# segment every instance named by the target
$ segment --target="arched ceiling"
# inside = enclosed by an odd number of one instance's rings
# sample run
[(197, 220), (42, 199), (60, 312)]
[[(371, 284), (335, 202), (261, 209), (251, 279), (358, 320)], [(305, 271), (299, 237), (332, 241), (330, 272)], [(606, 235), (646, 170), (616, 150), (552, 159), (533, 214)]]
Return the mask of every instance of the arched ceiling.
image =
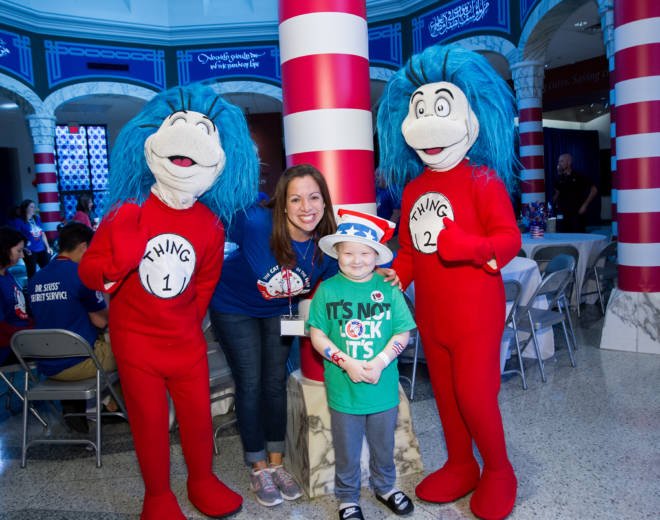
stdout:
[[(108, 39), (159, 44), (191, 44), (205, 42), (247, 41), (265, 37), (276, 39), (278, 24), (278, 0), (107, 0), (91, 1), (69, 0), (0, 0), (0, 19), (11, 20), (12, 25), (39, 33), (62, 36), (96, 38), (101, 34)], [(366, 0), (369, 21), (396, 17), (427, 5), (444, 3), (432, 0)]]

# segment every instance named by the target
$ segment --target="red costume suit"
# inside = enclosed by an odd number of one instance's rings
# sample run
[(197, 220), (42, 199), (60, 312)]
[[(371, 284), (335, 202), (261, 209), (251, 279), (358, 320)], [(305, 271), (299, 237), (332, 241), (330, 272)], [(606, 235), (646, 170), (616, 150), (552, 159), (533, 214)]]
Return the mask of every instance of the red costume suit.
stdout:
[[(476, 487), (480, 477), (480, 470), (473, 453), (472, 440), (476, 443), (484, 462), (484, 478), (498, 479), (500, 469), (505, 476), (503, 485), (511, 487), (510, 479), (515, 479), (507, 456), (503, 428), (497, 399), (500, 383), (499, 354), (505, 314), (504, 289), (499, 269), (511, 260), (520, 249), (521, 239), (507, 191), (501, 180), (485, 168), (472, 166), (465, 159), (449, 171), (425, 170), (405, 187), (401, 207), (400, 249), (393, 265), (404, 285), (415, 282), (416, 315), (447, 446), (448, 460), (443, 468), (425, 479), (415, 491), (420, 498), (434, 502), (448, 502), (461, 497)], [(497, 500), (497, 496), (482, 496), (476, 502)], [(488, 487), (495, 495), (498, 484)], [(495, 258), (495, 269), (486, 263)]]
[[(201, 326), (210, 298), (220, 274), (223, 258), (224, 232), (220, 219), (200, 202), (187, 209), (173, 209), (151, 194), (141, 207), (128, 203), (104, 219), (79, 267), (80, 277), (88, 287), (111, 292), (109, 327), (113, 351), (117, 360), (137, 455), (145, 484), (145, 497), (142, 518), (181, 518), (180, 510), (170, 489), (170, 475), (167, 389), (175, 403), (183, 453), (188, 467), (188, 496), (196, 507), (209, 516), (240, 507), (241, 498), (223, 485), (212, 472), (212, 439), (206, 346)], [(217, 508), (222, 489), (227, 491), (222, 509)], [(108, 288), (109, 279), (117, 282)]]

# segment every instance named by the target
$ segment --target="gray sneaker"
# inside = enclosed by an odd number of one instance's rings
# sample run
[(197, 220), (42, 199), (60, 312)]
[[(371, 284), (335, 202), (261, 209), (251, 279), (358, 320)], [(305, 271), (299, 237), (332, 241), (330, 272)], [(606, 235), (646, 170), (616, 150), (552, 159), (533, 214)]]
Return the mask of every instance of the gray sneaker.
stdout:
[(256, 471), (251, 471), (250, 476), (250, 480), (251, 488), (255, 493), (257, 501), (261, 504), (268, 507), (280, 504), (283, 500), (280, 492), (274, 482), (270, 471), (266, 469)]
[(280, 491), (282, 497), (287, 500), (294, 500), (301, 497), (303, 495), (303, 491), (292, 475), (285, 470), (282, 465), (275, 466), (271, 465), (269, 468), (273, 481)]

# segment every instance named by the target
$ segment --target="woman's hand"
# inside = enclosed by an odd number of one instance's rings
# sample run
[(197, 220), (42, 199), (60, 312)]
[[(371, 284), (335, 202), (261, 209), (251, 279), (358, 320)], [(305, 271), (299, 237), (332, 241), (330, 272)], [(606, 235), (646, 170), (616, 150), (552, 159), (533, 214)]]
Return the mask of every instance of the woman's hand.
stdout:
[(383, 276), (384, 276), (384, 281), (389, 282), (391, 281), (391, 286), (398, 286), (399, 289), (402, 290), (402, 284), (395, 270), (390, 268), (376, 268), (375, 271)]

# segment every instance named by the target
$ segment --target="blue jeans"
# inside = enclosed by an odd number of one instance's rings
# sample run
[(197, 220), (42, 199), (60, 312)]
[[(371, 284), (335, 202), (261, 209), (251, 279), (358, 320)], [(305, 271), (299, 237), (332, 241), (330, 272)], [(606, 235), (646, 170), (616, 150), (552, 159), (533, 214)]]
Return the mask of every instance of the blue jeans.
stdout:
[(286, 391), (287, 373), (286, 364), (293, 338), (280, 335), (280, 316), (268, 318), (255, 318), (243, 315), (221, 313), (211, 310), (210, 317), (217, 338), (226, 356), (235, 384), (235, 398), (238, 427), (243, 446), (245, 462), (249, 465), (259, 461), (267, 460), (267, 452), (284, 452), (286, 428), (287, 395)]
[(365, 434), (370, 454), (369, 466), (371, 486), (378, 495), (384, 495), (394, 488), (396, 477), (396, 469), (394, 461), (394, 437), (398, 411), (398, 406), (382, 412), (364, 415), (354, 415), (330, 410), (332, 435), (335, 454), (335, 494), (340, 502), (352, 502), (359, 503), (361, 482), (361, 470), (360, 463), (363, 440)]

